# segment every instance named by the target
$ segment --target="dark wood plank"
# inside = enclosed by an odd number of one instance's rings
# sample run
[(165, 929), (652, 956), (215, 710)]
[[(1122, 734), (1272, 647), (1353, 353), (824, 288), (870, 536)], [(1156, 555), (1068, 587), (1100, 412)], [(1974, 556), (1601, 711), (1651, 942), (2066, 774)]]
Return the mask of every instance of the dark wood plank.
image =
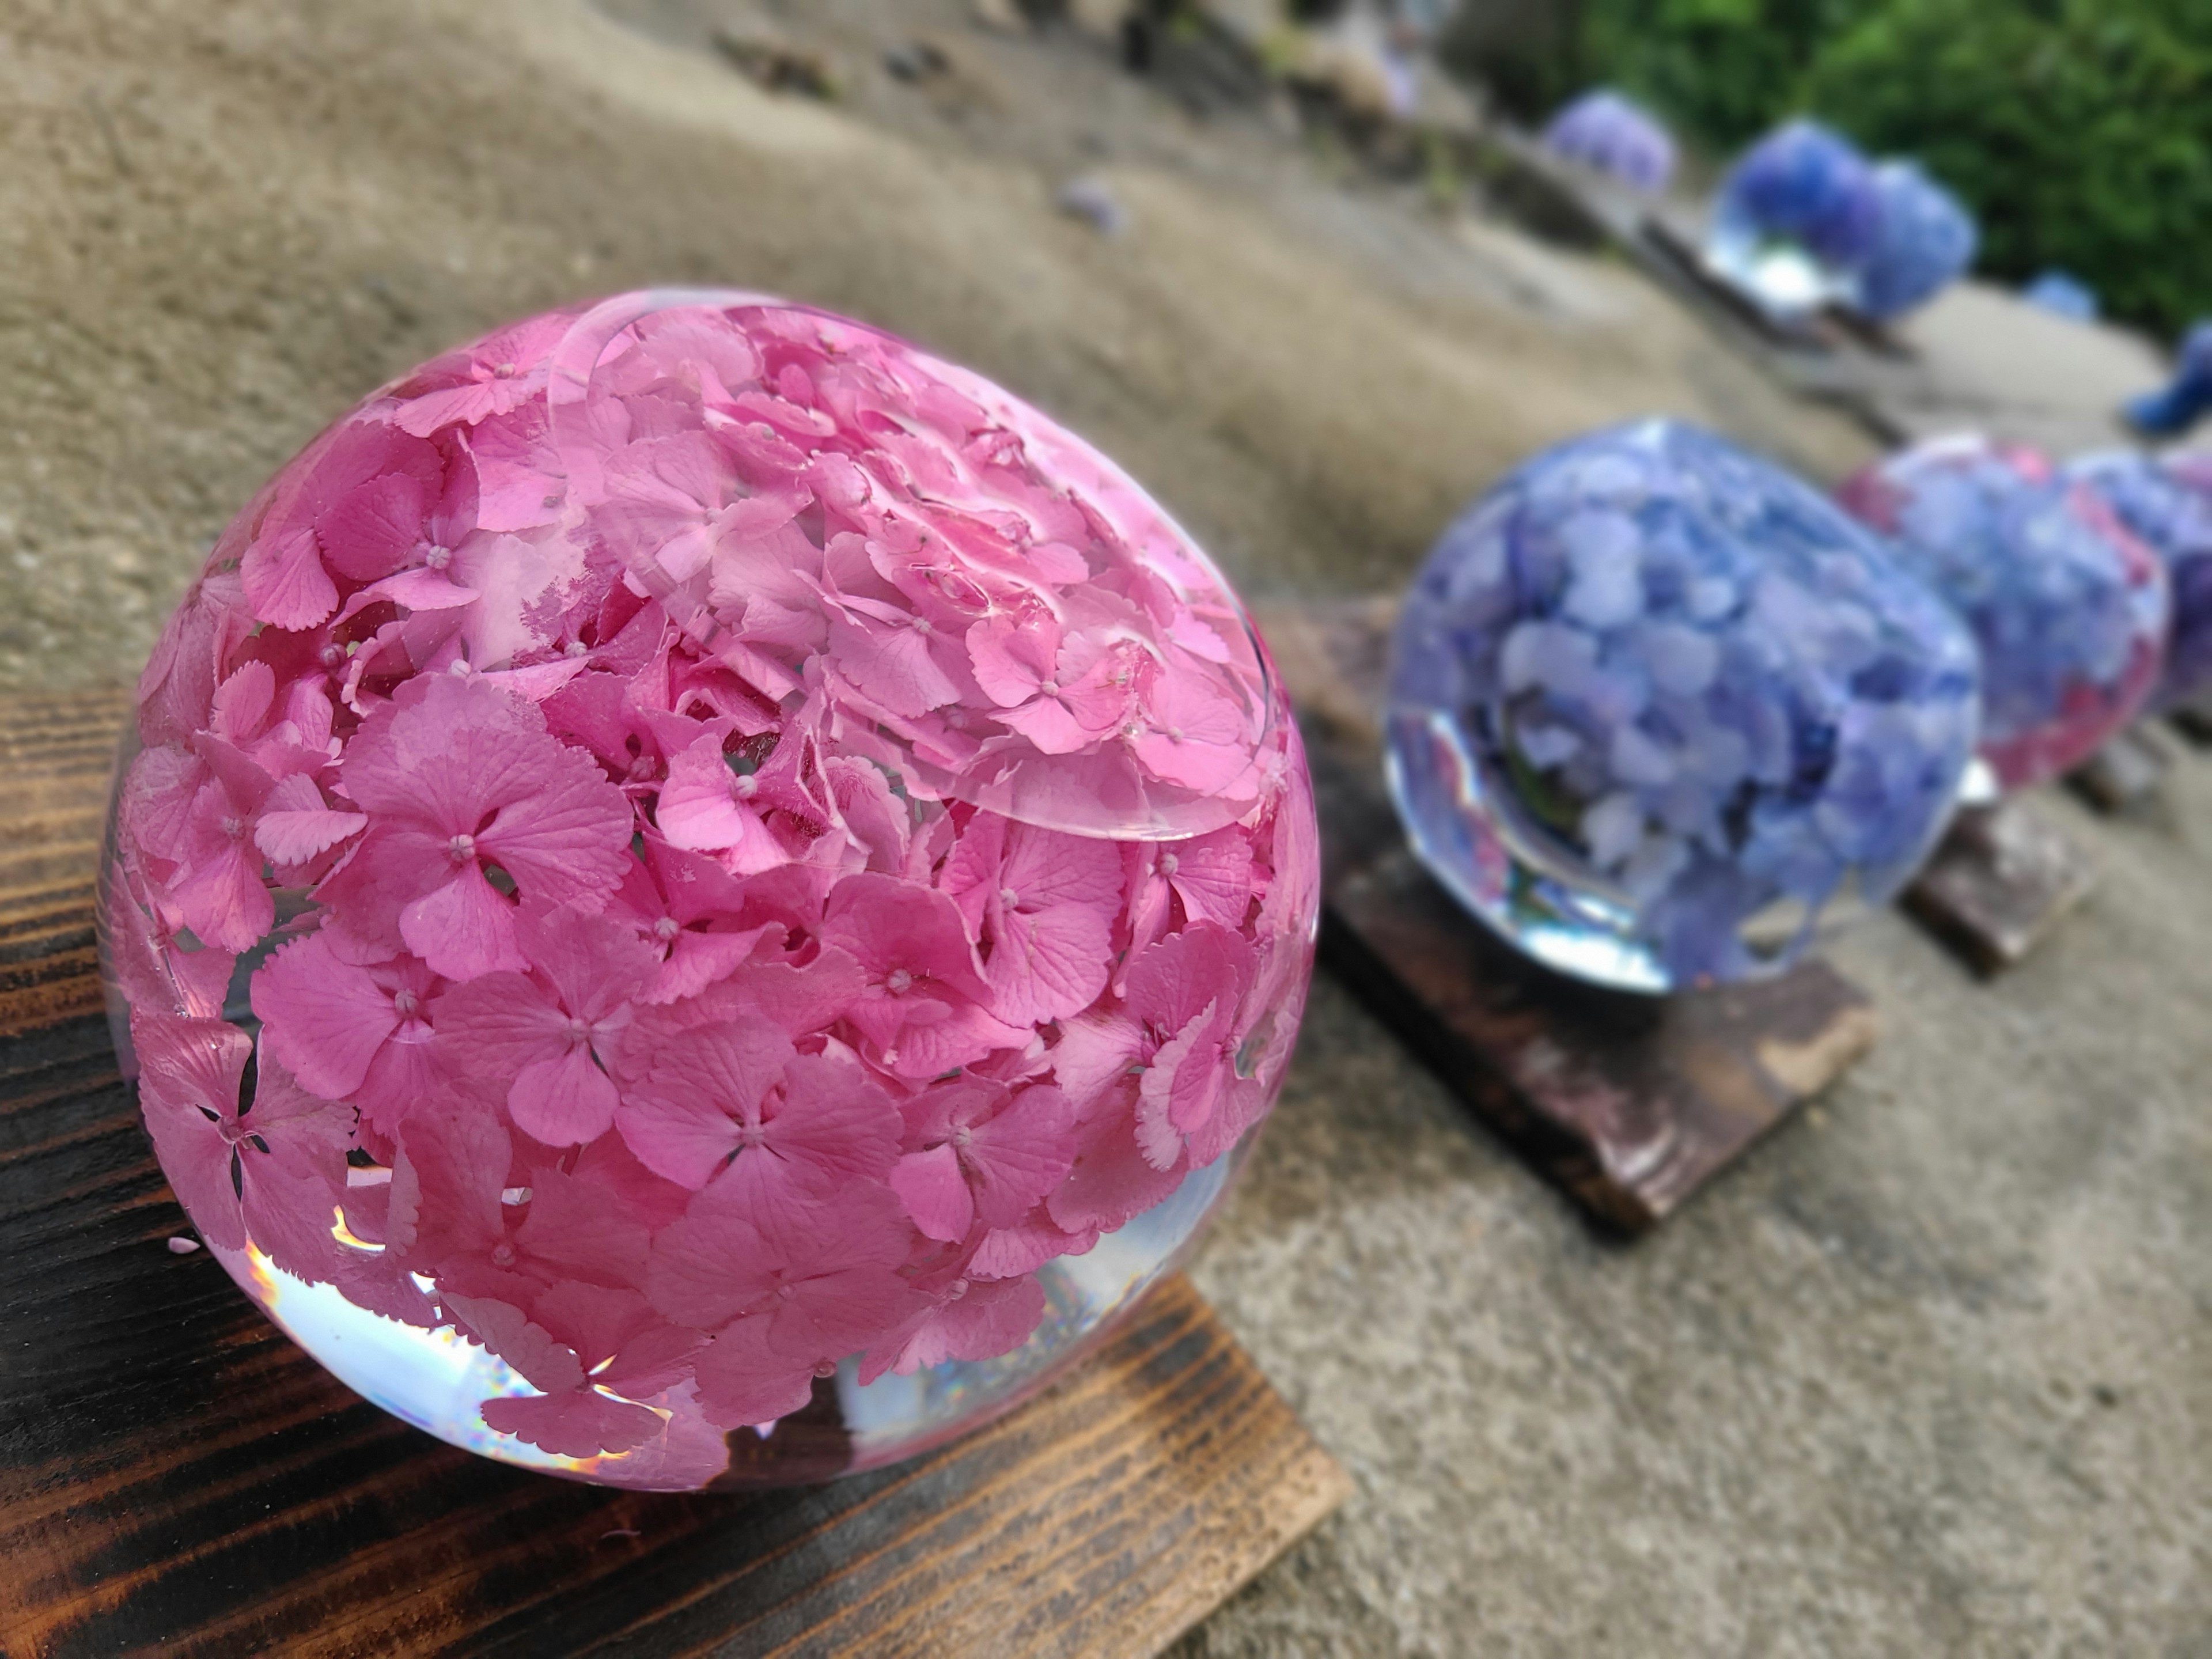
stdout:
[(1869, 1050), (1878, 1031), (1867, 997), (1822, 962), (1810, 962), (1772, 980), (1653, 998), (1583, 985), (1533, 963), (1465, 914), (1410, 852), (1380, 781), (1381, 711), (1394, 601), (1358, 599), (1278, 607), (1258, 617), (1307, 734), (1322, 830), (1326, 898), (1322, 959), (1496, 1130), (1608, 1228), (1634, 1234), (1665, 1217)]
[(108, 760), (123, 702), (112, 696), (0, 708), (0, 1651), (9, 1656), (463, 1653), (1000, 1655), (1152, 1653), (1191, 1626), (1344, 1498), (1348, 1483), (1180, 1275), (1161, 1285), (1091, 1364), (1007, 1419), (909, 1464), (793, 1492), (655, 1496), (594, 1488), (514, 1469), (443, 1446), (355, 1397), (264, 1321), (206, 1253), (172, 1255), (163, 1241), (186, 1226), (152, 1158), (99, 1018), (88, 909)]
[(2080, 797), (2101, 812), (2113, 814), (2142, 811), (2159, 800), (2175, 757), (2164, 739), (2146, 724), (2118, 732), (2066, 778), (2068, 785)]
[(2022, 961), (2094, 887), (2095, 867), (2087, 854), (2027, 800), (2014, 796), (1989, 806), (1961, 809), (1940, 846), (1902, 897), (1905, 908), (1979, 972), (1992, 975)]

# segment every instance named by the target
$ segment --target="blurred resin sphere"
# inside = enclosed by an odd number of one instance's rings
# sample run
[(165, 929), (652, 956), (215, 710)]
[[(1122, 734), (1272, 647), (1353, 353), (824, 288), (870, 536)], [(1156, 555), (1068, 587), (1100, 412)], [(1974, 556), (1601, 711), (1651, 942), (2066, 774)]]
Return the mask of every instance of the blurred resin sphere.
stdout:
[(1587, 92), (1558, 112), (1544, 131), (1543, 143), (1551, 153), (1610, 177), (1643, 193), (1663, 192), (1674, 172), (1676, 149), (1667, 130), (1646, 111), (1612, 88)]
[(283, 468), (221, 538), (143, 677), (102, 876), (102, 957), (118, 1047), (168, 1180), (212, 1252), (282, 1327), (367, 1398), (459, 1446), (582, 1480), (661, 1490), (815, 1480), (902, 1458), (1003, 1411), (1085, 1352), (1187, 1248), (1280, 1087), (1310, 974), (1319, 864), (1310, 781), (1282, 695), (1246, 616), (1212, 564), (1126, 476), (1090, 447), (986, 381), (855, 322), (745, 294), (665, 292), (532, 319), (439, 359), (368, 398)]
[(2172, 593), (2172, 620), (2165, 669), (2148, 706), (2154, 709), (2168, 708), (2212, 686), (2212, 452), (2178, 451), (2154, 458), (2130, 450), (2087, 456), (2068, 464), (2063, 475), (2096, 493), (2131, 533), (2165, 562)]
[(1960, 202), (1911, 162), (1893, 161), (1876, 167), (1874, 177), (1879, 209), (1876, 233), (1860, 274), (1859, 307), (1866, 314), (1882, 320), (1898, 317), (1923, 304), (1969, 269), (1978, 244), (1978, 232), (1972, 218)]
[(1849, 481), (1838, 494), (1846, 508), (1892, 539), (1897, 556), (1954, 607), (1972, 629), (1984, 658), (1981, 751), (2003, 789), (2019, 789), (2054, 777), (2076, 766), (2141, 711), (2161, 674), (2171, 617), (2171, 591), (2163, 565), (2088, 488), (2052, 477), (2048, 462), (2034, 451), (1965, 434), (1927, 441), (1893, 455)]
[(1873, 167), (1847, 140), (1818, 124), (1800, 120), (1779, 127), (1747, 149), (1725, 174), (1713, 204), (1705, 259), (1717, 273), (1772, 312), (1785, 315), (1812, 310), (1830, 301), (1858, 302), (1861, 271), (1878, 245), (1882, 207)]
[(1601, 983), (1651, 992), (1776, 971), (1797, 958), (1832, 901), (1882, 902), (1911, 874), (1946, 822), (1973, 747), (1977, 677), (1972, 641), (1954, 617), (1833, 504), (1778, 467), (1697, 428), (1657, 420), (1582, 437), (1536, 457), (1487, 494), (1447, 531), (1408, 594), (1393, 647), (1389, 760), (1393, 792), (1419, 856), (1472, 912), (1541, 963)]

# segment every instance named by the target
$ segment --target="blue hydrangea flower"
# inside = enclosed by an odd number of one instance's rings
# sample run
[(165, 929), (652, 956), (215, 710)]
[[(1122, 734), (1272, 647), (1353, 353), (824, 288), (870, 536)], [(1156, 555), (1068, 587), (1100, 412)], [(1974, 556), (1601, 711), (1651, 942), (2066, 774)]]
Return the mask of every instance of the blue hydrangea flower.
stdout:
[(1876, 234), (1860, 276), (1859, 307), (1869, 316), (1885, 319), (1899, 316), (1920, 305), (1969, 269), (1978, 244), (1978, 230), (1972, 218), (1958, 199), (1911, 161), (1891, 161), (1876, 167), (1874, 177), (1879, 210)]
[(1717, 207), (1723, 215), (1738, 216), (1767, 236), (1796, 241), (1825, 262), (1841, 268), (1863, 264), (1878, 233), (1880, 210), (1872, 170), (1863, 155), (1844, 137), (1817, 124), (1799, 119), (1779, 127), (1750, 148), (1730, 169), (1721, 187)]
[(2132, 399), (2123, 407), (2125, 418), (2139, 430), (2152, 436), (2173, 436), (2187, 431), (2212, 405), (2212, 321), (2203, 321), (2191, 327), (2177, 353), (2173, 378), (2166, 386)]
[(1849, 482), (1839, 494), (1846, 507), (1892, 538), (1898, 557), (1962, 614), (1984, 656), (1981, 750), (2003, 788), (2022, 788), (2072, 769), (2140, 712), (2161, 672), (2171, 615), (2170, 590), (2161, 562), (2115, 518), (2098, 495), (2077, 483), (2053, 477), (2048, 461), (2033, 451), (1965, 434), (1927, 441), (1893, 455)]
[(2168, 708), (2212, 685), (2212, 452), (2175, 452), (2156, 459), (2132, 451), (2117, 451), (2081, 458), (2067, 465), (2063, 474), (2095, 491), (2130, 532), (2165, 562), (2172, 593), (2172, 622), (2165, 670), (2149, 704), (2154, 709)]
[(1672, 137), (1653, 116), (1616, 91), (1607, 88), (1587, 92), (1556, 113), (1543, 134), (1543, 144), (1552, 153), (1610, 176), (1645, 194), (1663, 192), (1673, 174), (1677, 154)]
[(2095, 291), (2067, 272), (2053, 269), (2042, 273), (2021, 290), (2021, 297), (2027, 303), (2070, 319), (2086, 322), (2095, 321), (2100, 313), (2100, 301)]
[(1796, 959), (1825, 907), (1847, 890), (1879, 902), (1910, 877), (1946, 821), (1974, 744), (1978, 673), (1972, 641), (1957, 618), (1833, 503), (1779, 468), (1695, 427), (1653, 420), (1583, 437), (1534, 457), (1472, 506), (1444, 534), (1410, 592), (1394, 643), (1389, 761), (1393, 792), (1417, 852), (1475, 915), (1542, 962), (1598, 981), (1651, 991), (1771, 971)]

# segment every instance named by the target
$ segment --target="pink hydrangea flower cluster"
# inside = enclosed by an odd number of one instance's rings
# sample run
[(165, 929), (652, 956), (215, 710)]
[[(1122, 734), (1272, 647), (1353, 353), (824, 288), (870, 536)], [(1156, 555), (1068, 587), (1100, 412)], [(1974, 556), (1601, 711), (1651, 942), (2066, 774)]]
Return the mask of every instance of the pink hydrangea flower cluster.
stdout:
[(489, 1425), (561, 1455), (668, 1455), (676, 1429), (766, 1424), (806, 1404), (816, 1379), (857, 1354), (860, 1379), (1015, 1349), (1043, 1311), (1035, 1270), (1121, 1226), (1237, 1144), (1279, 1086), (1310, 975), (1318, 863), (1310, 791), (1295, 732), (1242, 610), (1188, 539), (1097, 453), (991, 385), (856, 324), (749, 295), (641, 295), (529, 320), (440, 359), (367, 400), (289, 464), (222, 538), (141, 681), (138, 752), (121, 785), (106, 915), (111, 976), (128, 1004), (145, 1119), (179, 1196), (206, 1237), (400, 1322), (453, 1328), (496, 1353), (538, 1392), (483, 1402)]

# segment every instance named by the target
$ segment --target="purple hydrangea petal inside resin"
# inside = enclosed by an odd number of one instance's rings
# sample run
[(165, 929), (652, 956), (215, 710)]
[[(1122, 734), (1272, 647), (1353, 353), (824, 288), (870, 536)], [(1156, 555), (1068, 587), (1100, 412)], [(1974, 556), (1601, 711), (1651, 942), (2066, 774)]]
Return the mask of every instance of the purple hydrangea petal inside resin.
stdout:
[(1695, 427), (1656, 420), (1589, 434), (1538, 455), (1475, 503), (1445, 533), (1412, 588), (1394, 642), (1388, 768), (1398, 806), (1419, 856), (1473, 913), (1540, 962), (1597, 982), (1652, 992), (1777, 971), (1796, 959), (1840, 899), (1885, 900), (1916, 870), (1947, 819), (1973, 748), (1978, 689), (1974, 644), (1959, 619), (1832, 502), (1775, 465)]
[(1651, 114), (1616, 91), (1603, 88), (1583, 94), (1555, 114), (1544, 132), (1543, 144), (1553, 154), (1607, 175), (1646, 195), (1665, 191), (1676, 164), (1676, 148), (1669, 133)]
[(1959, 200), (1911, 162), (1893, 161), (1875, 169), (1875, 178), (1879, 210), (1876, 234), (1861, 279), (1860, 307), (1868, 315), (1882, 319), (1899, 316), (1919, 306), (1968, 270), (1978, 242), (1975, 222)]
[(2166, 667), (2149, 704), (2154, 710), (2170, 708), (2212, 686), (2212, 451), (2174, 452), (2156, 459), (2134, 451), (2116, 451), (2080, 458), (2064, 468), (2064, 475), (2098, 493), (2129, 531), (2159, 556), (2166, 567), (2172, 593), (2172, 619)]
[(1874, 168), (1845, 139), (1824, 127), (1801, 119), (1779, 127), (1744, 152), (1724, 177), (1714, 204), (1705, 259), (1718, 274), (1771, 310), (1785, 313), (1809, 310), (1832, 301), (1858, 302), (1861, 273), (1876, 247), (1882, 210)]
[(1839, 495), (1847, 509), (1892, 538), (1898, 556), (1954, 606), (1972, 628), (1984, 659), (1982, 750), (2002, 788), (2024, 788), (2069, 770), (2140, 713), (2161, 674), (2171, 616), (2171, 591), (2163, 565), (2089, 488), (2054, 476), (2047, 460), (2032, 449), (1995, 443), (1974, 434), (1928, 441), (1890, 457), (1845, 483)]

